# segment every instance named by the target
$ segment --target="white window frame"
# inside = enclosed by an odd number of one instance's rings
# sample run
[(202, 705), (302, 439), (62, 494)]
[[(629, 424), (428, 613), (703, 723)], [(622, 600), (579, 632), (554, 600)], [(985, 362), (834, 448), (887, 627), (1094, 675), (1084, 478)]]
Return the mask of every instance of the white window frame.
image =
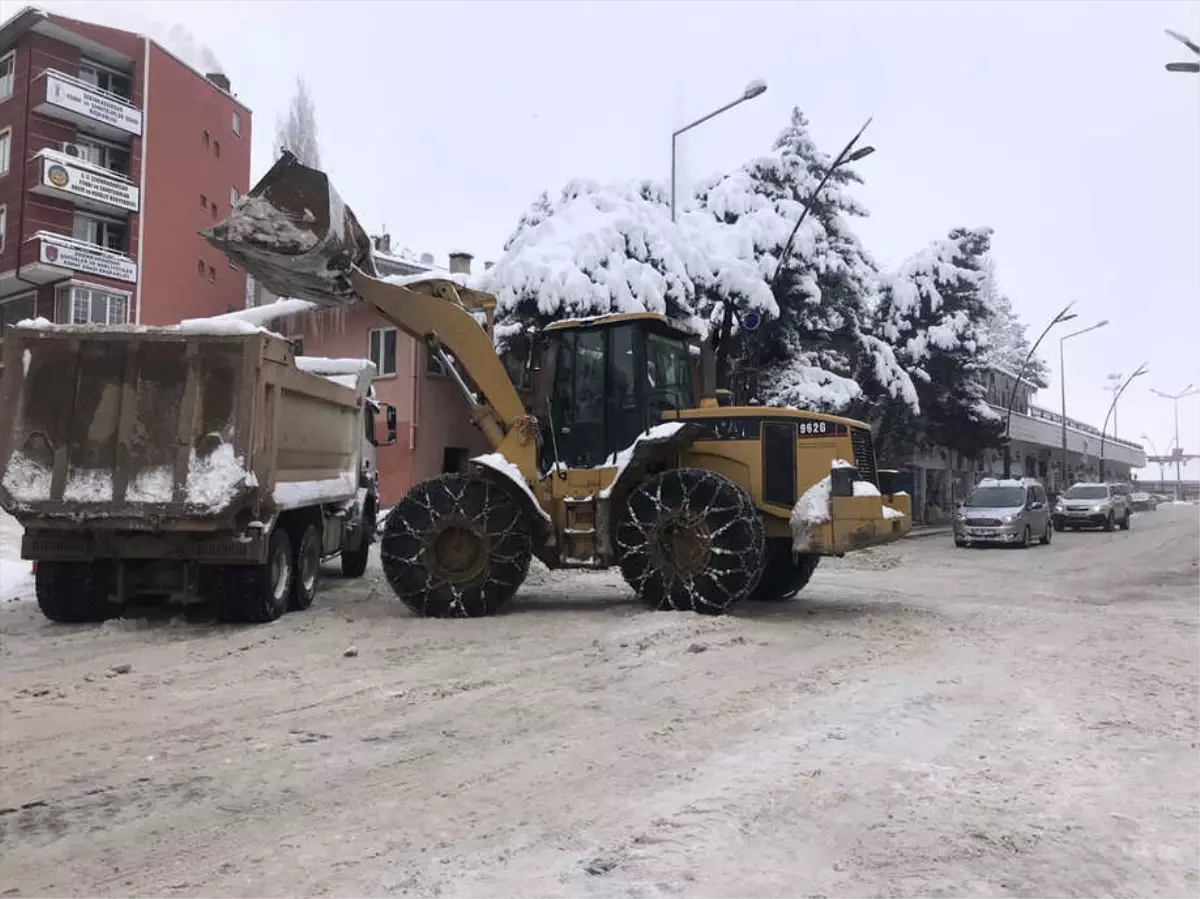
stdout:
[(0, 130), (0, 177), (7, 175), (10, 169), (12, 141), (12, 128), (9, 127), (4, 129)]
[(230, 199), (230, 204), (231, 208), (237, 203), (240, 198), (240, 195), (236, 187), (237, 186), (231, 186), (229, 195)]
[(234, 109), (231, 116), (231, 129), (236, 135), (241, 136), (241, 122), (240, 113), (238, 110)]
[[(128, 221), (76, 210), (73, 217), (72, 226), (72, 238), (88, 243), (110, 252), (128, 254), (131, 235)], [(113, 248), (106, 243), (107, 229), (114, 226), (123, 229), (125, 240), (125, 248)], [(80, 237), (76, 230), (75, 224), (80, 218), (95, 223), (96, 240), (89, 237)]]
[[(87, 84), (93, 88), (115, 98), (122, 100), (128, 104), (132, 104), (132, 98), (134, 83), (134, 74), (105, 64), (88, 57), (81, 57), (78, 76), (79, 80)], [(128, 97), (112, 90), (111, 76), (121, 77), (129, 82), (130, 95)], [(105, 87), (97, 83), (93, 83), (85, 77), (83, 72), (85, 68), (95, 71), (97, 75), (104, 74), (109, 76), (109, 86)]]
[[(131, 178), (132, 158), (131, 148), (117, 143), (104, 140), (88, 134), (79, 134), (71, 143), (99, 152), (89, 153), (84, 157), (88, 162), (118, 174), (127, 179)], [(124, 170), (112, 167), (110, 154), (114, 150), (123, 152), (129, 160), (129, 166)]]
[[(103, 324), (116, 325), (129, 323), (130, 317), (131, 293), (117, 290), (86, 282), (72, 281), (57, 288), (54, 305), (59, 306), (60, 299), (65, 293), (66, 301), (63, 307), (56, 309), (56, 317), (68, 324)], [(92, 308), (97, 294), (104, 296), (108, 300), (116, 297), (123, 301), (123, 315), (119, 321), (112, 321), (111, 308), (106, 304), (106, 321), (93, 321)], [(80, 298), (76, 296), (76, 291), (88, 291), (87, 301), (89, 305), (87, 321), (76, 321), (75, 312), (75, 302)]]
[[(391, 327), (372, 328), (368, 333), (368, 357), (374, 364), (376, 368), (376, 379), (380, 379), (396, 377), (399, 352), (399, 332), (397, 328)], [(395, 335), (395, 348), (393, 356), (393, 370), (385, 371), (383, 364), (385, 356), (385, 345), (386, 337), (389, 332)], [(373, 349), (376, 334), (379, 334), (379, 347), (378, 358), (376, 358)]]
[(15, 86), (15, 60), (16, 50), (14, 49), (0, 56), (0, 66), (6, 62), (10, 62), (11, 68), (7, 76), (0, 76), (0, 102), (12, 96)]
[[(31, 298), (33, 299), (33, 306), (31, 318), (37, 318), (37, 299), (38, 295), (36, 291), (28, 291), (23, 293), (3, 298), (0, 302), (0, 308)], [(3, 326), (0, 324), (0, 334), (3, 334)]]

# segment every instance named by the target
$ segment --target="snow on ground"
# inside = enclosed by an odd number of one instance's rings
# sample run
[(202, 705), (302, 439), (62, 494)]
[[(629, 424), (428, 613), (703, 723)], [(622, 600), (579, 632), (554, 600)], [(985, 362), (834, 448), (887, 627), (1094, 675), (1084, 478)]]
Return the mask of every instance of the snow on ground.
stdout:
[(33, 596), (33, 577), (31, 563), (20, 558), (23, 530), (18, 521), (0, 509), (0, 603)]
[(695, 896), (1195, 896), (1200, 878), (1200, 791), (1195, 772), (1200, 684), (1196, 594), (1200, 515), (1169, 507), (1137, 518), (1132, 532), (1056, 534), (1052, 546), (1024, 550), (956, 550), (949, 536), (915, 539), (824, 561), (795, 602), (744, 604), (728, 617), (652, 612), (641, 607), (616, 573), (554, 573), (537, 564), (505, 614), (479, 621), (422, 621), (393, 599), (375, 555), (363, 580), (344, 580), (329, 569), (313, 608), (265, 626), (212, 626), (199, 608), (186, 624), (151, 606), (101, 626), (52, 626), (31, 603), (0, 604), (1, 809), (0, 881), (12, 895)]

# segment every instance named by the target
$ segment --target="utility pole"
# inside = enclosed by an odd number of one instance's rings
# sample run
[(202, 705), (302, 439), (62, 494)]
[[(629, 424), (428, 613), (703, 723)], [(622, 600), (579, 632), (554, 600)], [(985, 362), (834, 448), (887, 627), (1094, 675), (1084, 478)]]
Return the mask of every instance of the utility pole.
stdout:
[(1110, 391), (1113, 395), (1113, 438), (1119, 437), (1118, 426), (1118, 412), (1116, 404), (1116, 399), (1123, 377), (1123, 373), (1110, 373), (1106, 379), (1108, 383), (1106, 389)]

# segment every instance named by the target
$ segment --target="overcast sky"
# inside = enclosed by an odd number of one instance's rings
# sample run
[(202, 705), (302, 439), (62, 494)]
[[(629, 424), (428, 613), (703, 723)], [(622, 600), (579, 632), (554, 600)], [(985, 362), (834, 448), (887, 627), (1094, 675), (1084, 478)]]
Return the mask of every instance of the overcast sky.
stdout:
[[(1164, 63), (1195, 57), (1163, 32), (1166, 27), (1200, 39), (1200, 3), (1174, 2), (689, 2), (435, 3), (397, 2), (110, 2), (38, 3), (50, 11), (162, 35), (176, 25), (174, 40), (210, 48), (253, 115), (254, 181), (271, 164), (276, 117), (286, 107), (297, 73), (307, 76), (315, 100), (324, 166), (369, 230), (388, 226), (394, 245), (444, 256), (457, 248), (494, 260), (521, 213), (543, 188), (556, 193), (571, 177), (668, 179), (670, 131), (736, 97), (751, 78), (766, 78), (769, 91), (682, 137), (679, 158), (681, 187), (767, 151), (794, 104), (806, 111), (818, 142), (832, 155), (870, 115), (875, 119), (865, 138), (879, 151), (858, 168), (866, 181), (857, 194), (872, 213), (859, 232), (876, 259), (892, 265), (956, 225), (992, 225), (1000, 282), (1035, 337), (1059, 308), (1074, 300), (1080, 328), (1107, 317), (1108, 327), (1067, 342), (1067, 412), (1099, 426), (1109, 405), (1104, 379), (1148, 361), (1151, 373), (1130, 385), (1119, 406), (1119, 434), (1136, 439), (1144, 432), (1164, 453), (1173, 436), (1172, 404), (1148, 389), (1178, 392), (1200, 376), (1200, 76), (1165, 72)], [(1200, 453), (1200, 396), (1180, 402), (1181, 444)], [(1055, 380), (1038, 401), (1060, 408), (1057, 337), (1043, 343)], [(2, 0), (3, 19), (24, 5)]]

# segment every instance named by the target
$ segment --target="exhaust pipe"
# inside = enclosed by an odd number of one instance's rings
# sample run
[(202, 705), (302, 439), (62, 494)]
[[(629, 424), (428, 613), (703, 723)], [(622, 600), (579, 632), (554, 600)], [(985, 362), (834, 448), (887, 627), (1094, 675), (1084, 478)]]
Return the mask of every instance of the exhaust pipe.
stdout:
[(303, 166), (291, 152), (287, 150), (250, 192), (239, 200), (226, 218), (200, 233), (203, 238), (278, 297), (304, 299), (325, 306), (353, 303), (357, 298), (348, 276), (354, 268), (376, 278), (372, 242), (353, 213), (329, 183), (326, 173)]

